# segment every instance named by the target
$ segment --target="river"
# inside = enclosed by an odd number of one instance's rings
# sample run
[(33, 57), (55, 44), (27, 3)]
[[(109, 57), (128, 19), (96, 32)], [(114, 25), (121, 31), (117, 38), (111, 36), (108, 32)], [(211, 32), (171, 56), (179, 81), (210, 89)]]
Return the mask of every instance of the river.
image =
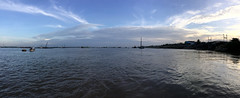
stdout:
[(15, 48), (0, 48), (0, 97), (71, 97), (94, 98), (148, 98), (169, 98), (176, 97), (193, 98), (205, 97), (210, 98), (214, 97), (218, 98), (233, 97), (240, 97), (240, 64), (239, 62), (240, 56), (237, 56), (228, 54), (209, 51), (188, 50), (168, 49), (143, 49), (121, 48), (69, 48), (47, 49), (38, 49), (34, 52), (22, 52), (21, 49)]

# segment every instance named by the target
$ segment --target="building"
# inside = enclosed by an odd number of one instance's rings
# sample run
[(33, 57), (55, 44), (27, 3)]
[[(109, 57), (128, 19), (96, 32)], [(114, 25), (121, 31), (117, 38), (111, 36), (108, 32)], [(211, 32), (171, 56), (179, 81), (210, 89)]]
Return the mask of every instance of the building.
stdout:
[(197, 42), (193, 41), (185, 41), (185, 44), (188, 45), (193, 45)]

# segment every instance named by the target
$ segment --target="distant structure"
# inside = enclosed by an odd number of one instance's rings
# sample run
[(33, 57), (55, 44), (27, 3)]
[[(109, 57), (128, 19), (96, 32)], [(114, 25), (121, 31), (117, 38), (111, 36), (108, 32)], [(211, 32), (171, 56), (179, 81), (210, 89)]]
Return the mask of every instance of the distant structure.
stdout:
[(185, 44), (189, 45), (193, 45), (197, 42), (193, 41), (185, 41)]
[(226, 33), (226, 37), (223, 33), (223, 41), (227, 41), (227, 35)]

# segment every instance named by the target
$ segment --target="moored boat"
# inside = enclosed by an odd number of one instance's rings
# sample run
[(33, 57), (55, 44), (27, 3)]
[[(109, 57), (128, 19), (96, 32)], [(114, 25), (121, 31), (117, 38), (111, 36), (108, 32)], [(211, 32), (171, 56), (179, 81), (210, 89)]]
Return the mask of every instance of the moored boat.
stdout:
[(26, 49), (22, 49), (22, 52), (26, 52), (27, 50)]
[(30, 52), (34, 52), (35, 51), (35, 47), (31, 47), (29, 50)]

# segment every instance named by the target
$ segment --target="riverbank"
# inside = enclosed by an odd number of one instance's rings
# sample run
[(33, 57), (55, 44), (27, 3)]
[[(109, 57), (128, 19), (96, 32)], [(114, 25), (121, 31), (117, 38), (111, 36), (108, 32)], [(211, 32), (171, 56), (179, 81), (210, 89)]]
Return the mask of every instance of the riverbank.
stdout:
[(180, 49), (188, 49), (205, 50), (210, 50), (215, 51), (228, 53), (233, 54), (240, 55), (240, 42), (238, 38), (233, 38), (232, 40), (228, 42), (224, 41), (220, 41), (206, 42), (200, 42), (200, 40), (196, 41), (197, 42), (191, 41), (185, 41), (185, 43), (181, 43), (169, 44), (159, 45), (145, 46), (145, 48), (163, 48)]

